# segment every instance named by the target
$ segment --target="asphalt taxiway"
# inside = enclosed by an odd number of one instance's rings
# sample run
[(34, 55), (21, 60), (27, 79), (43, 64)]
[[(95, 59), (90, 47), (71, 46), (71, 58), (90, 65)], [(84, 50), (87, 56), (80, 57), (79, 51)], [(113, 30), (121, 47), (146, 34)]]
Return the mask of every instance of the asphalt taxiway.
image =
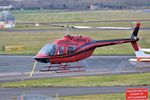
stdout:
[[(32, 77), (29, 77), (30, 72), (31, 72), (34, 61), (33, 56), (21, 56), (5, 55), (1, 55), (0, 58), (0, 82), (14, 81), (21, 80), (31, 79), (46, 78), (66, 77), (79, 76), (99, 75), (110, 74), (122, 74), (133, 73), (137, 73), (150, 72), (150, 62), (143, 62), (145, 63), (139, 62), (140, 63), (134, 62), (129, 62), (128, 59), (133, 58), (135, 57), (133, 56), (92, 56), (80, 62), (82, 66), (87, 66), (82, 69), (86, 70), (82, 72), (73, 72), (65, 73), (47, 72), (41, 72), (38, 70), (45, 68), (42, 66), (48, 66), (48, 64), (46, 64), (38, 63), (35, 69), (35, 72)], [(77, 63), (74, 63), (70, 65), (74, 65)]]

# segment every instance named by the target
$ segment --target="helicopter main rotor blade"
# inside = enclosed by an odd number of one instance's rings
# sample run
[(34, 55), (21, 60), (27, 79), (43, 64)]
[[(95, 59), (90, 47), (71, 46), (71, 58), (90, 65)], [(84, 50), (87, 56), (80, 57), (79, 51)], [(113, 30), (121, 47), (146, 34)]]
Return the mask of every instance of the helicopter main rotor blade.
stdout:
[(131, 30), (133, 28), (127, 27), (96, 27), (82, 26), (72, 26), (73, 29), (92, 29), (105, 30)]
[(62, 27), (66, 27), (68, 25), (58, 24), (54, 24), (44, 23), (40, 23), (38, 24), (50, 26)]
[(32, 77), (34, 71), (37, 63), (37, 61), (35, 61), (33, 67), (33, 68), (30, 74), (30, 77)]
[(131, 30), (134, 28), (128, 27), (97, 27), (83, 26), (77, 26), (71, 25), (57, 24), (43, 23), (38, 23), (36, 24), (43, 25), (52, 26), (57, 27), (61, 27), (67, 29), (88, 29), (101, 30)]
[(126, 27), (97, 27), (97, 29), (101, 29), (108, 30), (106, 29), (111, 30), (111, 29), (114, 30), (130, 30), (134, 28)]
[(65, 27), (63, 28), (74, 29), (91, 29), (104, 30), (130, 30), (134, 28), (128, 27), (97, 27), (83, 26), (76, 26), (66, 25), (52, 24), (50, 26)]
[(78, 29), (90, 29), (94, 27), (84, 26), (71, 26), (71, 28)]

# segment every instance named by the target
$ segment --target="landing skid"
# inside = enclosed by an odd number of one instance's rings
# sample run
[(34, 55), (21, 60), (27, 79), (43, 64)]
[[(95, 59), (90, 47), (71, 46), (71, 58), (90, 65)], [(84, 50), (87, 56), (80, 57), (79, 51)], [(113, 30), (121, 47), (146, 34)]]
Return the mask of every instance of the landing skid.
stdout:
[(85, 72), (85, 70), (83, 69), (79, 69), (77, 70), (58, 70), (54, 72), (58, 73), (62, 73), (75, 72)]
[(86, 70), (82, 69), (86, 66), (79, 66), (81, 65), (75, 66), (71, 66), (68, 64), (60, 64), (56, 65), (44, 66), (44, 67), (48, 69), (43, 69), (39, 71), (44, 72), (53, 71), (57, 73), (62, 73), (75, 72), (82, 72)]

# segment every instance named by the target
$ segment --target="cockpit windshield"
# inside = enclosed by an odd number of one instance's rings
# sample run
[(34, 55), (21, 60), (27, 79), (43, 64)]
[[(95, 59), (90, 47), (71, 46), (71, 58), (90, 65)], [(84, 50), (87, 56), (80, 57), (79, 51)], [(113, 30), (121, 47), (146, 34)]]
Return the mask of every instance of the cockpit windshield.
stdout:
[(46, 54), (50, 56), (53, 56), (55, 54), (56, 50), (56, 45), (54, 44), (46, 44), (39, 52), (39, 53)]

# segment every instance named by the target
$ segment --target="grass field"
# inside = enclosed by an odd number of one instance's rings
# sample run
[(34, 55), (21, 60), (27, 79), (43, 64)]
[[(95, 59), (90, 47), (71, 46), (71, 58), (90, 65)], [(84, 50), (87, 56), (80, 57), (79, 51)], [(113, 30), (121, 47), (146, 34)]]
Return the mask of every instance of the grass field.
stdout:
[[(57, 31), (53, 32), (48, 32), (38, 33), (40, 32), (32, 33), (24, 33), (26, 32), (19, 33), (9, 32), (11, 33), (5, 32), (1, 32), (0, 35), (0, 46), (5, 45), (7, 46), (12, 45), (20, 45), (25, 47), (25, 49), (20, 51), (14, 51), (16, 50), (10, 51), (0, 51), (0, 54), (23, 54), (32, 55), (36, 54), (41, 47), (47, 43), (63, 37), (64, 33), (63, 31)], [(101, 32), (95, 31), (88, 31), (82, 32), (84, 33), (77, 31), (79, 32), (73, 32), (78, 34), (91, 37), (92, 39), (101, 40), (107, 39), (122, 38), (127, 38), (131, 36), (132, 31), (99, 31)], [(93, 53), (96, 55), (107, 55), (112, 54), (110, 55), (122, 54), (126, 54), (131, 55), (129, 54), (134, 54), (134, 51), (130, 44), (130, 43), (128, 44), (123, 44), (112, 46), (97, 48), (97, 50)], [(141, 39), (141, 41), (139, 41), (139, 43), (141, 46), (142, 47), (149, 48), (150, 46), (149, 47), (150, 42), (149, 37), (150, 39), (149, 31), (140, 31), (139, 35)]]
[(61, 97), (60, 96), (61, 100), (125, 100), (125, 94), (121, 93), (119, 94), (104, 94), (90, 95), (76, 96), (70, 96), (68, 97), (69, 96), (65, 97)]
[(61, 78), (55, 78), (45, 79), (29, 80), (14, 82), (12, 82), (0, 83), (0, 87), (17, 87), (15, 88), (22, 87), (43, 87), (60, 86), (125, 86), (142, 85), (150, 85), (150, 73), (144, 73), (142, 74), (136, 74), (120, 75), (109, 75), (99, 76), (77, 77)]
[[(60, 96), (61, 100), (125, 100), (125, 93), (120, 93), (116, 94), (114, 93), (112, 94), (104, 94), (90, 95), (76, 96), (71, 96), (67, 97), (69, 96), (65, 97), (61, 97)], [(149, 98), (150, 100), (150, 95)]]
[[(125, 93), (113, 93), (111, 94), (102, 94), (92, 95), (88, 95), (74, 96), (60, 97), (61, 100), (125, 100)], [(149, 95), (148, 99), (150, 99), (150, 93), (147, 95)]]
[[(124, 10), (112, 10), (92, 11), (72, 11), (74, 12), (68, 11), (53, 11), (49, 10), (37, 11), (31, 10), (33, 11), (13, 11), (14, 15), (16, 18), (17, 22), (58, 22), (75, 21), (79, 21), (100, 20), (129, 20), (133, 19), (138, 20), (148, 19), (150, 18), (150, 14), (141, 11), (137, 11), (131, 10), (132, 11)], [(55, 39), (62, 38), (65, 32), (66, 31), (61, 31), (57, 30), (59, 31), (41, 32), (0, 32), (0, 46), (5, 45), (20, 45), (25, 46), (25, 49), (21, 51), (0, 51), (0, 54), (22, 54), (33, 55), (37, 53), (38, 51), (45, 43), (54, 41)], [(101, 40), (107, 39), (122, 38), (130, 37), (132, 31), (109, 31), (83, 30), (71, 30), (71, 34), (74, 35), (81, 35), (88, 36), (94, 39)], [(119, 45), (107, 47), (98, 48), (94, 53), (95, 55), (99, 55), (104, 54), (104, 55), (109, 54), (113, 55), (120, 54), (134, 54), (133, 49), (132, 49), (130, 44), (122, 44), (124, 45)], [(105, 22), (107, 23), (101, 22), (103, 23), (89, 23), (75, 24), (78, 25), (101, 26), (124, 26), (131, 27), (133, 26), (133, 22)], [(149, 48), (150, 41), (149, 38), (150, 38), (149, 31), (140, 31), (139, 35), (141, 38), (140, 44), (142, 47)], [(24, 27), (27, 25), (23, 25), (17, 24), (16, 29), (22, 29), (35, 28), (35, 26), (27, 27), (28, 28)], [(140, 27), (150, 27), (150, 22), (141, 22), (142, 26)], [(53, 28), (55, 27), (41, 26), (40, 29), (43, 28)]]
[(75, 21), (82, 21), (99, 20), (128, 20), (133, 19), (137, 20), (144, 19), (149, 19), (149, 13), (145, 13), (145, 12), (138, 10), (140, 11), (128, 10), (109, 10), (93, 11), (62, 11), (51, 11), (47, 10), (45, 11), (15, 11), (13, 12), (17, 20), (18, 21), (35, 22), (58, 22)]
[[(31, 10), (33, 11), (15, 11), (13, 12), (17, 20), (17, 22), (36, 22), (34, 23), (41, 22), (67, 22), (82, 21), (87, 22), (85, 21), (102, 20), (100, 21), (109, 20), (139, 20), (148, 19), (150, 18), (150, 14), (139, 10), (140, 11), (128, 10), (110, 10), (92, 11), (55, 11), (47, 10), (39, 11), (35, 11)], [(103, 22), (101, 23), (84, 23), (78, 24), (76, 25), (81, 25), (98, 26), (129, 26), (133, 26), (133, 22), (115, 22), (111, 23), (109, 22), (103, 23)], [(142, 22), (143, 26), (144, 27), (148, 27), (150, 26), (150, 22)], [(18, 23), (17, 28), (25, 28), (25, 25), (21, 25), (19, 24)], [(29, 28), (35, 28), (34, 25), (29, 25), (28, 29)], [(52, 27), (42, 26), (39, 28), (50, 28)]]

